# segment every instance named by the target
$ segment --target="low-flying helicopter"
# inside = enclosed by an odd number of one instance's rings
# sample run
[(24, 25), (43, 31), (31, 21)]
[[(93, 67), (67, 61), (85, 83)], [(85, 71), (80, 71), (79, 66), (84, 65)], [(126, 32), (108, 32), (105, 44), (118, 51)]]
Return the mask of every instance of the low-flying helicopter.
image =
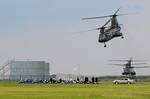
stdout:
[[(112, 64), (110, 65), (123, 66), (123, 70), (122, 75), (126, 77), (133, 78), (136, 76), (136, 71), (135, 73), (134, 68), (150, 68), (149, 66), (136, 66), (139, 65), (144, 65), (147, 63), (138, 63), (140, 62), (147, 61), (145, 60), (133, 60), (133, 58), (128, 59), (130, 60), (109, 60), (112, 61), (123, 62), (127, 62), (123, 64)], [(132, 63), (135, 62), (137, 63)]]
[[(125, 14), (116, 14), (119, 12), (120, 8), (112, 15), (104, 16), (96, 17), (82, 18), (82, 20), (99, 19), (97, 18), (106, 18), (110, 17), (110, 19), (101, 27), (94, 29), (92, 30), (99, 30), (100, 31), (99, 38), (98, 42), (100, 43), (104, 43), (104, 47), (106, 47), (106, 44), (105, 43), (116, 37), (121, 37), (123, 40), (124, 37), (122, 32), (121, 34), (121, 24), (118, 23), (117, 16), (127, 15)], [(111, 23), (111, 25), (109, 26), (105, 26), (109, 24), (110, 21)]]

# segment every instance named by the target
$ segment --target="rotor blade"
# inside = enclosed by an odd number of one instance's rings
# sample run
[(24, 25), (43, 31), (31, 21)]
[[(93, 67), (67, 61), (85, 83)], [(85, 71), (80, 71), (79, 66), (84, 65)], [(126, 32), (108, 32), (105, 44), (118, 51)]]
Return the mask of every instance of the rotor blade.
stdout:
[(144, 62), (149, 60), (132, 60), (132, 62)]
[(114, 61), (125, 62), (130, 61), (128, 60), (108, 60), (110, 61)]
[(129, 15), (131, 14), (119, 14), (116, 16), (122, 16)]
[[(105, 28), (111, 28), (111, 26), (105, 26)], [(121, 26), (123, 26), (123, 24), (118, 24)], [(110, 61), (111, 61), (111, 60), (110, 59)], [(127, 61), (127, 60), (126, 59), (126, 61)]]
[(102, 26), (104, 27), (113, 19), (111, 18)]
[[(127, 60), (108, 60), (111, 61), (115, 61), (126, 62), (131, 60), (131, 59)], [(134, 62), (140, 62), (149, 61), (147, 60), (132, 60), (133, 63)]]
[(100, 29), (98, 28), (94, 28), (96, 29), (92, 29), (83, 31), (75, 32), (76, 33), (81, 33), (88, 32)]
[(117, 14), (117, 16), (121, 16), (130, 15), (134, 15), (139, 13), (134, 12), (136, 13), (129, 13), (121, 14)]
[(108, 64), (111, 65), (121, 66), (125, 66), (125, 64)]
[(93, 19), (104, 18), (111, 17), (113, 15), (110, 15), (106, 16), (94, 17), (82, 18), (82, 20), (86, 20)]
[(121, 8), (117, 9), (117, 11), (113, 14), (116, 15), (118, 13)]
[(134, 64), (130, 64), (133, 65), (142, 65), (147, 63), (132, 63)]
[(133, 67), (136, 68), (150, 68), (150, 66), (141, 66), (139, 67)]

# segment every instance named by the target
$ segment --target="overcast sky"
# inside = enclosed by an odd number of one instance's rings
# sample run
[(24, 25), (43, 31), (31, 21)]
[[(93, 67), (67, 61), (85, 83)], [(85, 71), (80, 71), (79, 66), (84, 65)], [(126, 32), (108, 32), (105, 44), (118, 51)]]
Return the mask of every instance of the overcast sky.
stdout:
[[(80, 74), (91, 75), (121, 75), (123, 69), (120, 67), (108, 65), (110, 62), (107, 60), (114, 59), (128, 59), (133, 56), (136, 59), (143, 59), (150, 60), (150, 31), (149, 33), (150, 19), (149, 7), (150, 1), (148, 0), (0, 0), (0, 60), (1, 64), (8, 60), (14, 59), (19, 60), (44, 60), (50, 63), (50, 68), (52, 73), (71, 73), (76, 74), (79, 70)], [(118, 38), (114, 39), (107, 43), (107, 48), (103, 48), (103, 44), (98, 43), (98, 31), (94, 31), (85, 33), (77, 33), (78, 31), (82, 31), (91, 29), (96, 28), (103, 25), (107, 19), (102, 19), (86, 21), (82, 21), (81, 18), (85, 17), (106, 15), (114, 13), (114, 11), (121, 7), (120, 13), (138, 13), (134, 15), (122, 16), (118, 18), (119, 23), (123, 24), (122, 29), (125, 39)], [(138, 75), (150, 75), (150, 68), (146, 69), (136, 69)], [(147, 65), (150, 65), (150, 62), (147, 62)]]

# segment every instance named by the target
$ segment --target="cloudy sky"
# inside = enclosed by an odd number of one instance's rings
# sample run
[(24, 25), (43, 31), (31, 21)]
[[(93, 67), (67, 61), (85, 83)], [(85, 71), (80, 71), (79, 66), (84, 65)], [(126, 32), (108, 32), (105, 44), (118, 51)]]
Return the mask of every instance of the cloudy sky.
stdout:
[[(122, 69), (121, 67), (113, 66), (107, 64), (109, 64), (108, 60), (113, 59), (128, 59), (133, 56), (136, 59), (143, 59), (150, 60), (150, 38), (149, 40), (150, 34), (149, 32), (150, 20), (149, 21), (150, 13), (149, 14), (150, 6), (149, 8), (150, 0), (0, 0), (0, 52), (0, 64), (3, 64), (5, 61), (13, 59), (20, 60), (44, 60), (51, 63), (50, 64), (51, 73), (72, 73), (76, 74), (78, 70), (79, 74), (92, 75), (121, 75)], [(103, 19), (86, 21), (82, 21), (81, 18), (85, 17), (106, 15), (111, 14), (121, 7), (120, 13), (136, 13), (135, 15), (131, 15), (118, 17), (118, 21), (123, 24), (122, 29), (125, 39), (123, 40), (119, 38), (114, 39), (107, 43), (107, 48), (103, 48), (103, 44), (98, 43), (98, 31), (93, 31), (85, 33), (78, 33), (78, 31), (82, 31), (92, 29), (103, 25), (107, 19)], [(136, 69), (138, 75), (150, 75), (150, 69)], [(150, 65), (149, 61), (147, 65)]]

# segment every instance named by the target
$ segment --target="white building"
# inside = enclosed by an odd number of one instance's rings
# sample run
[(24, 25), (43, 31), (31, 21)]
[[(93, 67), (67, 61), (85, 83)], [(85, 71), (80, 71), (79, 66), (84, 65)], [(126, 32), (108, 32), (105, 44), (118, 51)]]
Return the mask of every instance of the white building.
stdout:
[(47, 63), (44, 61), (11, 61), (7, 67), (9, 67), (9, 69), (6, 75), (8, 75), (4, 78), (6, 79), (13, 80), (30, 79), (40, 79), (40, 80), (44, 79), (48, 79), (49, 75), (49, 63)]
[(80, 81), (84, 81), (85, 76), (81, 75), (76, 75), (70, 74), (58, 73), (54, 75), (56, 76), (54, 77), (58, 80), (60, 79), (64, 80), (68, 80), (66, 81), (71, 80), (77, 80), (78, 77), (80, 80)]

